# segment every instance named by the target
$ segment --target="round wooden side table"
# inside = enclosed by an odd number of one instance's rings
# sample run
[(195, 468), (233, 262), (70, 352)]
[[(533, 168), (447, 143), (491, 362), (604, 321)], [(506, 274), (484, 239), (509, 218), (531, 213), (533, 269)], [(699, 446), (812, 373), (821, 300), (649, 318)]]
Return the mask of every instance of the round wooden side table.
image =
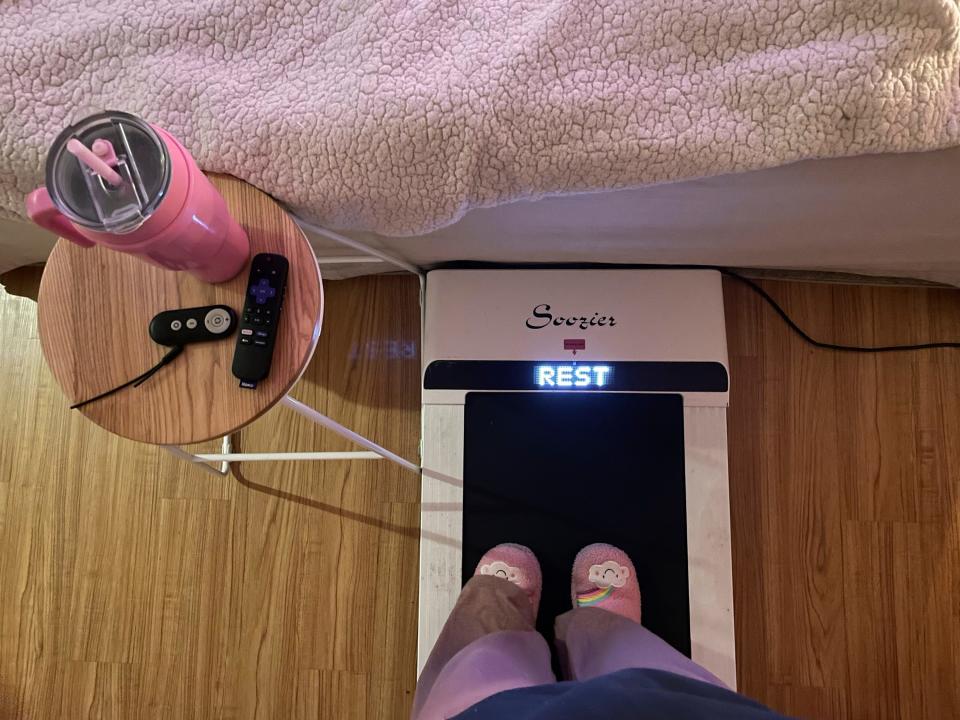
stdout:
[[(132, 387), (78, 409), (87, 417), (109, 431), (133, 440), (162, 445), (187, 444), (227, 436), (254, 420), (284, 398), (311, 360), (319, 335), (323, 313), (323, 285), (314, 252), (297, 224), (272, 198), (232, 176), (210, 176), (235, 217), (248, 233), (252, 257), (260, 252), (280, 253), (289, 259), (289, 275), (270, 374), (253, 390), (241, 388), (231, 369), (237, 333), (224, 340), (187, 345), (182, 354), (139, 387)], [(168, 350), (154, 343), (147, 333), (150, 320), (160, 311), (218, 304), (230, 305), (239, 315), (244, 303), (250, 263), (231, 281), (214, 285), (201, 282), (187, 273), (163, 270), (133, 256), (99, 247), (83, 248), (61, 238), (53, 250), (42, 277), (38, 301), (38, 322), (42, 350), (55, 378), (71, 403), (82, 401), (136, 377), (157, 363)]]

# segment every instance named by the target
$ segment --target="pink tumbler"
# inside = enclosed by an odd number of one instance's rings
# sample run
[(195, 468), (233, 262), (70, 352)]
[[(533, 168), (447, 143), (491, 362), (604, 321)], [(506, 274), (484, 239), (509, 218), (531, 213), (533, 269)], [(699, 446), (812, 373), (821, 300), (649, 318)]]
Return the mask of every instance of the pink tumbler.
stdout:
[(98, 245), (135, 255), (169, 270), (186, 270), (201, 280), (214, 283), (230, 280), (244, 268), (250, 252), (247, 234), (229, 214), (225, 201), (199, 169), (188, 151), (167, 132), (127, 113), (111, 111), (91, 116), (64, 130), (53, 143), (47, 156), (45, 185), (26, 196), (27, 213), (35, 223), (86, 248)]

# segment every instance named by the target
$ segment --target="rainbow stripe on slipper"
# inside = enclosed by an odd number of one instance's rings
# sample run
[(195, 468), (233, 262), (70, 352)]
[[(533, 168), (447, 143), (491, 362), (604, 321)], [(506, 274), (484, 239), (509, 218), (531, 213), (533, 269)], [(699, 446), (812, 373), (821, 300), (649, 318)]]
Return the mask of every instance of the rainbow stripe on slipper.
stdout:
[(577, 603), (578, 607), (584, 607), (594, 605), (601, 602), (609, 597), (612, 594), (614, 587), (606, 587), (604, 588), (598, 588), (593, 591), (583, 594), (577, 595)]

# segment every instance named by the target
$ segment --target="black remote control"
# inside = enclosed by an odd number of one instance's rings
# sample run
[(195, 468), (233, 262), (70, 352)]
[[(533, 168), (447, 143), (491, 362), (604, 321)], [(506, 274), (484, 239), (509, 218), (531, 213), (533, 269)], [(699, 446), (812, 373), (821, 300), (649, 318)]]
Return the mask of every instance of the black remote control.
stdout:
[(236, 313), (229, 307), (224, 305), (214, 305), (192, 308), (186, 308), (161, 312), (152, 319), (149, 328), (150, 337), (158, 344), (171, 347), (197, 342), (219, 340), (230, 336), (237, 327)]
[(267, 377), (271, 364), (285, 289), (289, 264), (286, 258), (279, 254), (262, 253), (255, 256), (252, 261), (247, 290), (232, 367), (233, 375), (239, 379), (241, 387), (255, 388), (257, 383)]

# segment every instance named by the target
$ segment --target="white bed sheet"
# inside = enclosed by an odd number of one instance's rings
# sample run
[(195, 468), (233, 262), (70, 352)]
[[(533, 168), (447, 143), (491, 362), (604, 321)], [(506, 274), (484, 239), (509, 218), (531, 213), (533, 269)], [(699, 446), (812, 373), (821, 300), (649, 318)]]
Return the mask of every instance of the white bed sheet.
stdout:
[[(806, 161), (778, 168), (622, 191), (562, 196), (474, 210), (457, 223), (428, 234), (411, 237), (391, 237), (344, 231), (348, 235), (423, 266), (458, 260), (521, 262), (697, 263), (747, 267), (835, 271), (922, 279), (960, 286), (960, 147), (931, 152)], [(50, 235), (23, 222), (0, 222), (0, 270), (45, 260), (54, 241)], [(332, 278), (382, 272), (391, 266), (366, 263), (324, 265), (325, 277)], [(319, 256), (355, 256), (357, 252), (312, 235)]]
[(622, 191), (549, 198), (471, 211), (458, 223), (426, 235), (407, 238), (387, 238), (370, 234), (351, 234), (423, 266), (451, 260), (522, 262), (694, 263), (746, 267), (831, 271), (922, 279), (960, 286), (960, 147), (931, 152), (807, 161), (777, 168)]

